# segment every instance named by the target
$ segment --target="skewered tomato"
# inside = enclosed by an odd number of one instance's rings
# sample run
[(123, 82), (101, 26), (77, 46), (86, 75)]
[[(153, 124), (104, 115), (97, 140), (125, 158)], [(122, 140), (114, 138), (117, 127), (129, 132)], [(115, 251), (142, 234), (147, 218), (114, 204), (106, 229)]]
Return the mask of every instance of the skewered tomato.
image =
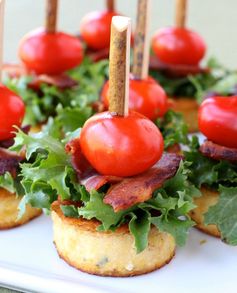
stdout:
[(0, 84), (0, 136), (0, 140), (6, 140), (14, 137), (14, 134), (12, 132), (16, 130), (13, 126), (15, 125), (16, 126), (20, 127), (24, 117), (25, 111), (25, 107), (23, 102), (21, 98), (4, 86)]
[(152, 40), (152, 48), (157, 57), (163, 62), (168, 64), (181, 65), (197, 65), (204, 56), (206, 51), (206, 46), (204, 40), (196, 32), (189, 30), (185, 28), (168, 27), (160, 30), (154, 36)]
[(199, 118), (198, 116), (199, 128), (200, 130), (207, 138), (215, 143), (228, 147), (237, 148), (237, 96), (230, 97), (211, 97), (206, 99), (201, 105), (199, 109)]
[[(129, 102), (129, 109), (140, 113), (152, 120), (155, 120), (156, 118), (164, 116), (168, 109), (168, 102), (166, 94), (162, 87), (152, 78), (148, 77), (147, 79), (139, 80), (133, 79), (135, 78), (130, 78)], [(102, 92), (102, 99), (105, 105), (108, 109), (109, 103), (109, 81), (104, 86)]]
[(81, 132), (80, 141), (82, 152), (94, 168), (101, 174), (105, 175), (124, 176), (132, 176), (143, 172), (146, 170), (159, 160), (162, 154), (164, 145), (162, 136), (155, 124), (141, 114), (132, 111), (128, 116), (114, 116), (108, 112), (103, 112), (91, 117), (85, 124)]
[(118, 15), (116, 12), (110, 11), (95, 11), (86, 15), (82, 20), (80, 28), (81, 35), (83, 39), (86, 43), (89, 48), (93, 49), (98, 50), (106, 48), (109, 48), (110, 42), (110, 29), (111, 25), (112, 17)]
[(24, 37), (21, 42), (19, 48), (19, 56), (25, 65), (29, 70), (33, 71), (37, 74), (59, 74), (74, 67), (75, 67), (81, 63), (83, 56), (83, 51), (81, 43), (78, 38), (62, 32), (48, 33), (43, 29), (38, 29), (33, 31)]

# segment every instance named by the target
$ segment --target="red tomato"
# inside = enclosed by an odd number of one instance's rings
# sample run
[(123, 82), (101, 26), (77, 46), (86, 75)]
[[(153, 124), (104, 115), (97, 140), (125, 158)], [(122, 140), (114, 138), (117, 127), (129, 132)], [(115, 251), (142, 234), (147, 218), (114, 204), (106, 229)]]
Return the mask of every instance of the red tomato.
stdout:
[(105, 48), (109, 48), (110, 42), (110, 29), (111, 25), (112, 17), (118, 15), (116, 12), (106, 11), (95, 11), (86, 15), (82, 20), (80, 27), (81, 36), (86, 43), (89, 48), (96, 50), (104, 49)]
[(237, 148), (237, 96), (230, 97), (211, 97), (206, 99), (201, 105), (199, 109), (198, 120), (200, 130), (207, 138), (215, 143), (228, 147)]
[(0, 136), (0, 140), (6, 140), (14, 137), (13, 131), (17, 131), (16, 130), (13, 126), (15, 125), (19, 127), (21, 126), (24, 117), (25, 111), (25, 107), (23, 102), (21, 98), (4, 86), (0, 84)]
[(162, 135), (157, 127), (148, 119), (139, 113), (131, 112), (127, 117), (113, 116), (108, 112), (104, 112), (93, 116), (86, 122), (81, 132), (80, 141), (82, 152), (91, 164), (100, 174), (106, 175), (123, 176), (123, 177), (132, 176), (144, 172), (158, 161), (162, 154), (164, 146)]
[[(141, 80), (137, 80), (130, 77), (129, 94), (129, 109), (140, 113), (152, 120), (155, 120), (156, 118), (164, 116), (168, 109), (168, 102), (166, 94), (162, 87), (152, 78), (148, 77), (147, 79)], [(109, 82), (107, 81), (104, 86), (101, 94), (104, 105), (108, 108), (109, 104)]]
[(20, 58), (28, 69), (35, 72), (37, 74), (47, 74), (54, 75), (59, 74), (74, 67), (75, 67), (81, 63), (83, 56), (83, 49), (81, 43), (78, 38), (62, 32), (50, 33), (45, 32), (43, 29), (38, 29), (26, 35), (22, 40), (19, 47), (19, 56)]
[(184, 28), (168, 27), (160, 30), (153, 36), (152, 43), (152, 48), (154, 52), (161, 61), (168, 64), (181, 65), (197, 65), (204, 56), (206, 51), (206, 46), (204, 40), (195, 32)]

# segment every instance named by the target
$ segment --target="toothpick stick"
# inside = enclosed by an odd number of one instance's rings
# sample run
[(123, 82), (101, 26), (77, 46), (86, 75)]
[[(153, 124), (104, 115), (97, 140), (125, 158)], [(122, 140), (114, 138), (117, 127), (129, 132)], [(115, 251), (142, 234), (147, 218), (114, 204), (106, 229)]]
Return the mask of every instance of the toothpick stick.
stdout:
[(115, 16), (112, 18), (111, 29), (110, 54), (109, 75), (110, 76), (109, 83), (109, 110), (112, 114), (116, 115), (127, 116), (128, 114), (129, 83), (130, 52), (131, 26), (131, 19), (126, 17), (120, 16)]
[(3, 44), (4, 28), (4, 14), (5, 0), (0, 0), (0, 82), (2, 82), (2, 74), (3, 58)]
[(106, 4), (108, 12), (109, 11), (114, 11), (115, 9), (115, 0), (106, 0)]
[(187, 0), (176, 0), (176, 5), (175, 22), (176, 26), (180, 28), (184, 28), (186, 24), (186, 18), (187, 4)]
[(138, 2), (137, 13), (137, 19), (135, 35), (133, 63), (133, 74), (136, 79), (143, 79), (147, 78), (148, 74), (149, 60), (149, 51), (148, 28), (148, 22), (150, 10), (150, 0), (139, 0)]
[(50, 33), (54, 33), (56, 31), (57, 19), (57, 12), (58, 0), (45, 0), (47, 1), (46, 10), (46, 20), (45, 27), (47, 32)]

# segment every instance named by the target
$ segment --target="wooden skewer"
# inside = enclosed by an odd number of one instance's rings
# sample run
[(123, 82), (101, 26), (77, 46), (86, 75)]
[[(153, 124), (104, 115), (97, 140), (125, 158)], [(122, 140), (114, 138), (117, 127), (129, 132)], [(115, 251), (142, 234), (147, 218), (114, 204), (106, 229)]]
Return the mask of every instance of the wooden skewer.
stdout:
[(148, 22), (150, 10), (150, 0), (139, 0), (138, 2), (137, 13), (137, 19), (135, 35), (133, 63), (133, 74), (136, 79), (143, 79), (147, 78), (148, 74), (149, 60), (149, 49), (148, 30), (148, 26), (149, 28)]
[(176, 0), (176, 7), (175, 18), (175, 22), (176, 26), (180, 28), (184, 28), (186, 24), (186, 18), (187, 4), (187, 0)]
[(3, 58), (3, 44), (4, 28), (4, 14), (5, 0), (0, 0), (0, 84), (2, 81), (2, 74)]
[(58, 0), (45, 0), (47, 1), (46, 6), (46, 19), (45, 26), (46, 32), (51, 33), (55, 33), (57, 24), (57, 12)]
[(109, 11), (115, 11), (115, 0), (106, 0), (106, 4), (108, 12)]
[(131, 26), (131, 19), (126, 17), (120, 16), (115, 16), (112, 18), (111, 29), (110, 54), (109, 75), (110, 76), (109, 83), (109, 112), (115, 115), (126, 116), (128, 115), (128, 109), (129, 87), (129, 79), (130, 57)]

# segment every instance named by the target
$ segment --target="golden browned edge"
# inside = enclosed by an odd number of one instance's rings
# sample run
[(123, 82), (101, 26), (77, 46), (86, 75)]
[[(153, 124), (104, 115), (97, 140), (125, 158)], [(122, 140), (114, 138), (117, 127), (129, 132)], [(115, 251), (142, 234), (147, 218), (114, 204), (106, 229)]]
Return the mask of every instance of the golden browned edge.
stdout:
[[(175, 250), (174, 252), (167, 261), (166, 260), (163, 264), (153, 268), (150, 270), (144, 270), (134, 271), (131, 273), (122, 274), (117, 271), (113, 271), (109, 274), (98, 274), (96, 273), (92, 270), (84, 270), (78, 267), (75, 263), (71, 261), (66, 257), (61, 254), (58, 250), (56, 245), (54, 241), (57, 252), (60, 258), (62, 259), (71, 266), (85, 273), (103, 277), (130, 277), (142, 275), (155, 271), (161, 268), (167, 264), (169, 264), (175, 255)], [(57, 201), (52, 204), (52, 211), (53, 211), (64, 221), (65, 221), (71, 225), (73, 225), (79, 227), (83, 226), (83, 228), (91, 232), (95, 231), (96, 227), (100, 225), (100, 222), (96, 220), (89, 220), (89, 221), (82, 218), (78, 219), (77, 218), (73, 218), (65, 217), (60, 208), (60, 203)], [(125, 224), (120, 227), (114, 232), (112, 233), (120, 233), (124, 234), (129, 232), (129, 229), (127, 224)], [(107, 232), (103, 231), (103, 233), (107, 233), (109, 234), (112, 232), (108, 231)]]
[[(26, 219), (17, 221), (18, 222), (11, 222), (7, 224), (1, 224), (1, 221), (0, 224), (0, 230), (6, 230), (18, 227), (29, 222), (30, 221), (34, 219), (42, 214), (42, 210), (38, 209), (35, 208), (35, 213), (30, 217)], [(0, 200), (4, 197), (13, 197), (15, 199), (16, 194), (11, 193), (6, 190), (2, 188), (0, 188)]]
[(209, 207), (210, 207), (216, 204), (218, 200), (219, 193), (203, 187), (201, 189), (202, 196), (197, 198), (194, 198), (194, 204), (198, 206), (193, 210), (190, 213), (190, 217), (196, 222), (196, 226), (195, 227), (201, 231), (212, 236), (220, 238), (222, 236), (221, 235), (216, 225), (204, 225), (204, 214), (208, 211)]
[(198, 110), (199, 106), (196, 100), (186, 97), (181, 97), (177, 98), (170, 98), (171, 104), (172, 104), (172, 108), (173, 110), (182, 114), (184, 119), (185, 123), (187, 123), (188, 127), (190, 133), (197, 132), (198, 130)]
[(150, 273), (159, 269), (160, 269), (171, 262), (171, 261), (175, 255), (175, 252), (172, 254), (170, 258), (161, 265), (154, 268), (150, 270), (143, 270), (135, 271), (131, 273), (121, 274), (116, 271), (116, 270), (112, 272), (109, 274), (97, 274), (92, 270), (84, 270), (80, 268), (77, 266), (67, 258), (60, 254), (55, 243), (54, 244), (55, 246), (58, 254), (61, 259), (62, 259), (71, 266), (82, 272), (102, 277), (133, 277)]

